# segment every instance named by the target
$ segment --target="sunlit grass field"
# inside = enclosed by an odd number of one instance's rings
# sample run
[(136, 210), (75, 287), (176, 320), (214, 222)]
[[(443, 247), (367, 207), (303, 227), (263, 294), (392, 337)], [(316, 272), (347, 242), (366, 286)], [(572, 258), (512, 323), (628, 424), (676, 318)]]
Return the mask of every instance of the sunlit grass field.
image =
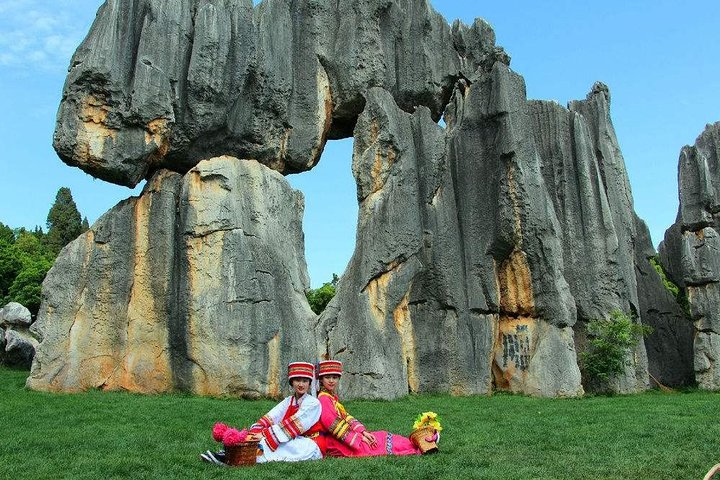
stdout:
[(177, 479), (209, 478), (296, 479), (405, 478), (416, 479), (701, 479), (713, 464), (720, 462), (720, 394), (702, 392), (668, 393), (653, 392), (636, 396), (590, 397), (582, 399), (542, 399), (505, 395), (485, 397), (411, 396), (394, 402), (346, 401), (347, 410), (373, 430), (384, 429), (407, 435), (417, 414), (430, 409), (439, 413), (444, 423), (439, 454), (426, 456), (343, 459), (224, 468), (200, 462), (199, 453), (215, 446), (209, 433), (216, 420), (245, 427), (271, 408), (275, 402), (204, 398), (181, 395), (148, 396), (94, 391), (81, 394), (48, 394), (25, 390), (24, 385), (28, 372), (0, 368), (0, 479), (83, 479), (140, 478)]

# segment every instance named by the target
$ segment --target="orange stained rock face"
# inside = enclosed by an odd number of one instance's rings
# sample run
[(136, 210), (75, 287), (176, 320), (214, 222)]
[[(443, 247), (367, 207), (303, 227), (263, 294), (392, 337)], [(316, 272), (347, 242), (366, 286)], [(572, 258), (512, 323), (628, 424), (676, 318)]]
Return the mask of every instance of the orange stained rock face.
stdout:
[(408, 384), (412, 392), (417, 392), (419, 389), (419, 384), (417, 370), (416, 366), (415, 343), (413, 328), (410, 316), (409, 303), (409, 297), (410, 293), (408, 288), (408, 291), (393, 312), (394, 325), (401, 339), (403, 362), (407, 367)]
[(385, 319), (387, 311), (387, 300), (386, 296), (387, 292), (387, 288), (391, 277), (391, 272), (386, 272), (369, 283), (366, 289), (370, 306), (370, 311), (375, 321), (376, 325), (379, 329), (385, 329)]
[(110, 138), (113, 142), (116, 140), (117, 130), (112, 128), (107, 127), (106, 122), (110, 107), (103, 104), (104, 103), (90, 94), (84, 99), (79, 116), (81, 123), (77, 131), (75, 153), (76, 157), (90, 163), (98, 163), (102, 158), (104, 152), (106, 140)]
[(500, 316), (498, 326), (498, 333), (493, 349), (494, 355), (492, 368), (496, 386), (499, 390), (520, 391), (527, 380), (528, 370), (534, 347), (534, 341), (537, 319), (528, 317), (519, 317), (515, 318), (504, 316)]
[(135, 225), (135, 243), (133, 276), (134, 280), (131, 290), (127, 314), (127, 341), (123, 355), (122, 377), (119, 381), (122, 387), (130, 391), (158, 392), (167, 391), (171, 382), (168, 330), (166, 323), (168, 314), (162, 308), (158, 311), (158, 305), (163, 306), (164, 302), (157, 303), (152, 290), (153, 278), (150, 254), (151, 250), (149, 219), (153, 195), (146, 195), (139, 198), (134, 207)]
[(391, 167), (394, 164), (397, 154), (391, 146), (388, 146), (386, 151), (383, 151), (380, 144), (376, 148), (374, 162), (370, 173), (373, 183), (372, 189), (371, 193), (375, 193), (382, 189), (384, 185)]
[(377, 119), (373, 119), (370, 124), (370, 130), (367, 145), (371, 145), (377, 142), (379, 136), (380, 126), (379, 128), (379, 123)]
[(331, 87), (326, 71), (319, 63), (318, 65), (317, 75), (318, 111), (319, 128), (317, 145), (312, 152), (312, 157), (308, 162), (308, 168), (313, 167), (318, 161), (326, 143), (328, 133), (331, 127), (333, 107)]
[(280, 380), (281, 376), (280, 367), (280, 334), (279, 332), (267, 343), (268, 366), (267, 377), (266, 379), (268, 387), (267, 395), (271, 397), (279, 397), (281, 393)]
[(224, 287), (221, 283), (222, 276), (218, 269), (217, 252), (221, 252), (224, 239), (225, 232), (219, 231), (203, 237), (185, 237), (185, 252), (187, 265), (188, 311), (187, 326), (188, 330), (187, 341), (188, 358), (192, 361), (191, 372), (192, 378), (193, 392), (200, 395), (220, 395), (224, 394), (224, 388), (210, 377), (202, 366), (204, 357), (211, 355), (212, 343), (208, 343), (208, 338), (213, 338), (213, 333), (205, 321), (204, 314), (210, 306), (202, 303), (201, 299), (206, 297), (209, 291), (220, 291)]
[(164, 118), (158, 118), (149, 122), (146, 127), (145, 138), (145, 142), (148, 146), (153, 142), (156, 148), (153, 153), (150, 154), (149, 159), (150, 163), (157, 163), (168, 153), (170, 146), (168, 130), (168, 121)]
[(532, 283), (532, 279), (526, 254), (523, 251), (515, 249), (510, 255), (501, 265), (497, 275), (498, 279), (499, 296), (501, 313), (508, 313), (518, 315), (535, 316), (535, 310)]
[(371, 313), (379, 329), (384, 329), (386, 316), (388, 311), (387, 304), (387, 289), (395, 270), (400, 265), (398, 261), (394, 261), (387, 266), (387, 271), (383, 273), (369, 282), (366, 288)]
[(268, 162), (268, 167), (272, 169), (282, 173), (285, 169), (285, 159), (287, 155), (287, 150), (291, 129), (286, 129), (279, 140), (280, 144), (279, 143), (278, 157)]

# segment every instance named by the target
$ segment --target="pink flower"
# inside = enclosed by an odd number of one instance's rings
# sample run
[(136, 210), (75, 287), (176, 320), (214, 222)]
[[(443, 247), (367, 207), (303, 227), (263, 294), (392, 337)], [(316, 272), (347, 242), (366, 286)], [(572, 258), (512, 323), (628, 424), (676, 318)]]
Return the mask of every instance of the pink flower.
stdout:
[(247, 430), (239, 431), (233, 428), (228, 428), (225, 433), (222, 440), (225, 446), (236, 446), (245, 441), (247, 434)]
[(213, 428), (212, 433), (213, 439), (217, 442), (221, 442), (223, 439), (225, 433), (228, 429), (229, 427), (223, 423), (216, 423)]

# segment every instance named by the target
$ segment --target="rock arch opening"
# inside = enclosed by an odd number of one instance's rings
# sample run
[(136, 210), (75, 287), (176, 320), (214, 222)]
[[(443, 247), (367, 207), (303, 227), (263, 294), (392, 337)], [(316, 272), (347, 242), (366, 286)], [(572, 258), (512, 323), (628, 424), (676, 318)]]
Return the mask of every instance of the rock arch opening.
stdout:
[(303, 220), (303, 229), (305, 240), (305, 255), (312, 288), (317, 288), (332, 280), (333, 274), (342, 275), (355, 247), (358, 206), (355, 181), (351, 170), (353, 146), (353, 138), (329, 141), (326, 145), (319, 162), (310, 172), (285, 176), (294, 189), (302, 191), (305, 198), (305, 208)]

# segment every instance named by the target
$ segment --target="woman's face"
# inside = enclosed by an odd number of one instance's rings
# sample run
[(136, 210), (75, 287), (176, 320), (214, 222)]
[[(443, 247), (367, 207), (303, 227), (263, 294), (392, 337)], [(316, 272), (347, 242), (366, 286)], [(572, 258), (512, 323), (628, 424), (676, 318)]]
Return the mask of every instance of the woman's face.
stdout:
[(340, 375), (329, 374), (331, 375), (326, 375), (322, 376), (320, 380), (322, 385), (328, 392), (334, 393), (336, 389), (340, 379)]
[(310, 385), (310, 380), (306, 378), (293, 378), (290, 382), (292, 388), (294, 393), (298, 398), (305, 394), (308, 393)]

